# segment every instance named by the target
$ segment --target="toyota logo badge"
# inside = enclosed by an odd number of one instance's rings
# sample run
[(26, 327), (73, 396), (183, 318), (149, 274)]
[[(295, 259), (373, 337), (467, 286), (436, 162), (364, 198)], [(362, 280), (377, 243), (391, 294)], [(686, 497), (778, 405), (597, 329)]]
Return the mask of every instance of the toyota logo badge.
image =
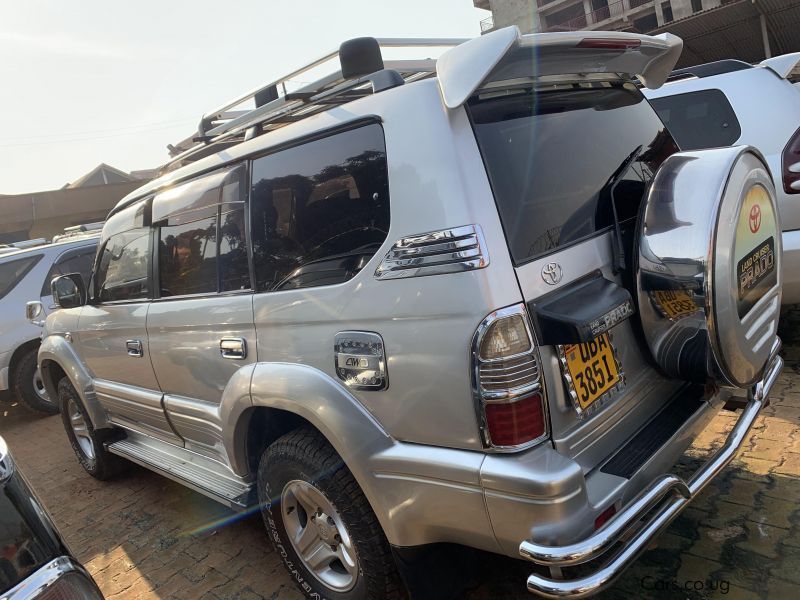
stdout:
[(563, 275), (561, 266), (558, 263), (550, 262), (545, 264), (541, 272), (542, 279), (549, 285), (555, 285), (561, 281)]

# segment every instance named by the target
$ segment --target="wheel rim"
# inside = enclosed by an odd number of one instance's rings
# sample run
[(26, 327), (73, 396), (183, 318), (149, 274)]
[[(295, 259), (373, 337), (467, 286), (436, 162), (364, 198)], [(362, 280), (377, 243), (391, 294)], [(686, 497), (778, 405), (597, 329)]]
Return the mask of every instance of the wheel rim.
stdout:
[(352, 540), (336, 508), (324, 494), (310, 483), (300, 480), (292, 480), (285, 485), (281, 497), (281, 511), (284, 524), (291, 544), (305, 566), (322, 584), (336, 592), (345, 592), (354, 587), (358, 578), (359, 568), (357, 557)]
[(82, 453), (89, 459), (93, 459), (95, 454), (92, 438), (85, 419), (74, 400), (70, 399), (67, 405), (67, 414), (69, 418), (71, 428)]
[(51, 402), (43, 381), (38, 366), (34, 373), (32, 381), (34, 391), (39, 398), (47, 402)]

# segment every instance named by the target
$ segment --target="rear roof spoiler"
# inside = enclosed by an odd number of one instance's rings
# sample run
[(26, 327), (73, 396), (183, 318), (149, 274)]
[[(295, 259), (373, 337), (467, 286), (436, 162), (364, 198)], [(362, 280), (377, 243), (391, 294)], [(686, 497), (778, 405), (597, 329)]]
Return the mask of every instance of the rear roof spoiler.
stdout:
[(618, 73), (636, 76), (646, 88), (655, 89), (663, 85), (675, 66), (683, 47), (683, 41), (678, 37), (668, 33), (655, 36), (603, 31), (590, 31), (547, 33), (522, 35), (515, 25), (470, 40), (445, 52), (437, 61), (436, 70), (442, 96), (447, 107), (453, 109), (461, 105), (480, 87), (490, 82), (524, 77), (577, 73)]
[(787, 79), (792, 76), (800, 76), (800, 52), (796, 52), (779, 56), (762, 61), (759, 65), (772, 69), (780, 78)]

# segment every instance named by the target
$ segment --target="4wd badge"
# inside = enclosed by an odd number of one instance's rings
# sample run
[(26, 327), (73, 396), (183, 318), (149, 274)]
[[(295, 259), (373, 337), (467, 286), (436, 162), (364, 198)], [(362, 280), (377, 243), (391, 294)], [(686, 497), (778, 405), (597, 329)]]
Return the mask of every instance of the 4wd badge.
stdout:
[(386, 388), (388, 384), (383, 340), (379, 334), (371, 332), (357, 331), (344, 331), (336, 334), (334, 343), (335, 365), (337, 376), (350, 388), (362, 390), (381, 390)]

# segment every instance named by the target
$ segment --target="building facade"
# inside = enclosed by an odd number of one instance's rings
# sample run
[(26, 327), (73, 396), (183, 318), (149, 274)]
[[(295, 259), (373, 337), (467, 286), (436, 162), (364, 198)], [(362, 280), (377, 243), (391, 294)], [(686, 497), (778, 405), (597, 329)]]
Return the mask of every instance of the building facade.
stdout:
[(584, 30), (606, 30), (653, 34), (670, 32), (684, 39), (684, 49), (678, 67), (725, 59), (737, 59), (749, 62), (757, 62), (773, 56), (800, 51), (800, 0), (472, 0), (476, 7), (491, 11), (492, 15), (481, 22), (482, 33), (510, 25), (517, 25), (523, 33)]

